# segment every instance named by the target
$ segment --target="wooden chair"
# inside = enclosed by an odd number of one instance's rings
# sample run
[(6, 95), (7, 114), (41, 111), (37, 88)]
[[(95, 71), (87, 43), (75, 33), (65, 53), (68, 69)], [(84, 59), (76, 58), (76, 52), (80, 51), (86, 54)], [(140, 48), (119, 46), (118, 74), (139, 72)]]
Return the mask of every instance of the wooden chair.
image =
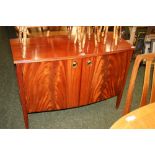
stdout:
[[(154, 124), (155, 116), (155, 73), (155, 54), (151, 53), (150, 54), (146, 54), (138, 55), (136, 58), (133, 68), (130, 81), (128, 90), (127, 95), (125, 106), (123, 113), (124, 116), (123, 116), (118, 120), (111, 126), (111, 129), (133, 129), (138, 128), (136, 129), (145, 128), (155, 128), (155, 122)], [(133, 92), (137, 75), (139, 67), (141, 62), (144, 62), (145, 60), (146, 65), (144, 79), (142, 94), (140, 104), (139, 106), (142, 108), (137, 108), (137, 109), (129, 113), (132, 102)], [(153, 74), (152, 85), (150, 100), (151, 101), (147, 101), (147, 97), (148, 93), (150, 78), (150, 71), (152, 64), (154, 68)], [(152, 104), (147, 104), (149, 103), (154, 103)]]
[[(142, 94), (140, 103), (140, 107), (146, 105), (146, 104), (155, 102), (155, 60), (155, 54), (153, 53), (149, 53), (151, 54), (142, 54), (137, 56), (134, 64), (132, 72), (129, 86), (128, 90), (127, 95), (125, 106), (123, 113), (124, 115), (128, 113), (129, 113), (132, 102), (133, 92), (135, 84), (135, 82), (137, 75), (138, 70), (141, 62), (145, 62), (146, 64), (144, 79)], [(152, 87), (150, 101), (147, 101), (147, 97), (148, 93), (150, 78), (150, 71), (152, 64), (154, 68), (153, 74), (152, 85)]]

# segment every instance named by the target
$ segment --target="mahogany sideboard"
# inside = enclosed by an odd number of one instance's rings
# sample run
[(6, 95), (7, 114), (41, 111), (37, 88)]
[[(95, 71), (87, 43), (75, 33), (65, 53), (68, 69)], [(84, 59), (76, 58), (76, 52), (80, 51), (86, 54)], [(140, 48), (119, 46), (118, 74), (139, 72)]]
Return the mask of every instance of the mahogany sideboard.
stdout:
[(134, 50), (129, 43), (122, 39), (121, 39), (116, 47), (112, 38), (112, 33), (108, 33), (106, 44), (104, 46), (101, 38), (101, 43), (98, 44), (98, 47), (95, 48), (94, 39), (86, 40), (85, 46), (82, 52), (78, 52), (78, 45), (75, 45), (73, 40), (68, 38), (67, 36), (57, 36), (47, 37), (27, 38), (27, 44), (25, 54), (22, 50), (22, 45), (18, 39), (12, 39), (10, 40), (13, 58), (16, 69), (17, 77), (18, 81), (19, 91), (24, 118), (25, 123), (25, 127), (28, 128), (28, 113), (37, 112), (56, 110), (71, 108), (86, 105), (107, 99), (112, 97), (117, 96), (116, 107), (118, 109), (121, 99), (126, 80), (128, 70), (131, 58)]

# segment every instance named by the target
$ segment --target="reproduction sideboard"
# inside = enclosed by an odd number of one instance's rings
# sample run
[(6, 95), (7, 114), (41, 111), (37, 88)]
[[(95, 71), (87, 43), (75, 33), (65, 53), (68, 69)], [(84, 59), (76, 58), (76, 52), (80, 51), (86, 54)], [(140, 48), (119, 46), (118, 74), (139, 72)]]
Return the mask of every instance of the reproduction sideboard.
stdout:
[(44, 37), (28, 38), (27, 41), (26, 50), (23, 54), (23, 48), (19, 39), (11, 39), (10, 41), (14, 64), (15, 64), (21, 102), (24, 118), (26, 128), (28, 128), (28, 113), (56, 110), (78, 107), (90, 104), (107, 99), (112, 97), (117, 96), (116, 107), (117, 109), (119, 107), (122, 95), (126, 80), (128, 70), (132, 55), (134, 50), (129, 43), (122, 39), (119, 42), (115, 47), (112, 35), (109, 31), (105, 45), (101, 41), (96, 48), (93, 39), (86, 40), (85, 46), (81, 52), (78, 51), (78, 45), (75, 45), (73, 40), (68, 38), (68, 36), (58, 36)]

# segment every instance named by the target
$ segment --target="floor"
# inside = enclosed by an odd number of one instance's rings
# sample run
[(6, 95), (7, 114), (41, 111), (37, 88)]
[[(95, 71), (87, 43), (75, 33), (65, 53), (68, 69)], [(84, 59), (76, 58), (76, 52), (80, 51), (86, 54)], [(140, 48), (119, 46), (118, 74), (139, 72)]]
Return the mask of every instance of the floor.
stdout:
[[(49, 128), (54, 129), (106, 129), (110, 128), (113, 123), (121, 116), (124, 106), (126, 95), (133, 64), (134, 60), (132, 60), (129, 71), (126, 84), (123, 95), (121, 103), (119, 109), (115, 109), (116, 97), (94, 104), (77, 108), (57, 111), (37, 113), (29, 114), (29, 122), (30, 128), (34, 129), (40, 128), (45, 129)], [(16, 78), (15, 65), (14, 67), (13, 63), (10, 46), (9, 42), (9, 38), (15, 37), (15, 34), (12, 35), (11, 28), (0, 27), (0, 128), (8, 129), (17, 128), (24, 128), (24, 124), (21, 106), (18, 92), (18, 88)], [(144, 66), (141, 66), (138, 75), (136, 84), (136, 88), (134, 93), (132, 109), (135, 109), (140, 100), (144, 71)]]

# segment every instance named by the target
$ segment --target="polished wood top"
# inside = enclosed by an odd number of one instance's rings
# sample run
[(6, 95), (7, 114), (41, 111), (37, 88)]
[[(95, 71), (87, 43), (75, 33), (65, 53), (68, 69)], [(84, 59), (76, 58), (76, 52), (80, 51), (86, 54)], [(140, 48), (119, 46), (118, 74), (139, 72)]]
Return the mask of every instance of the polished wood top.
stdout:
[(113, 124), (111, 128), (114, 129), (154, 129), (155, 127), (155, 103), (152, 103), (137, 109), (120, 118), (118, 121)]
[(73, 39), (69, 39), (67, 35), (60, 35), (58, 36), (44, 37), (28, 38), (27, 41), (26, 50), (24, 53), (23, 50), (22, 45), (19, 40), (20, 39), (12, 39), (10, 40), (13, 57), (14, 62), (15, 64), (20, 63), (38, 62), (43, 61), (50, 61), (68, 59), (76, 58), (81, 57), (86, 57), (100, 55), (108, 54), (118, 52), (122, 52), (125, 50), (131, 50), (132, 48), (130, 44), (126, 41), (122, 39), (121, 39), (116, 47), (114, 44), (113, 36), (111, 32), (109, 32), (108, 35), (107, 40), (105, 45), (103, 45), (103, 37), (98, 45), (99, 46), (95, 48), (94, 39), (92, 36), (90, 40), (86, 39), (85, 47), (84, 48), (82, 52), (79, 52), (78, 44), (75, 45)]

